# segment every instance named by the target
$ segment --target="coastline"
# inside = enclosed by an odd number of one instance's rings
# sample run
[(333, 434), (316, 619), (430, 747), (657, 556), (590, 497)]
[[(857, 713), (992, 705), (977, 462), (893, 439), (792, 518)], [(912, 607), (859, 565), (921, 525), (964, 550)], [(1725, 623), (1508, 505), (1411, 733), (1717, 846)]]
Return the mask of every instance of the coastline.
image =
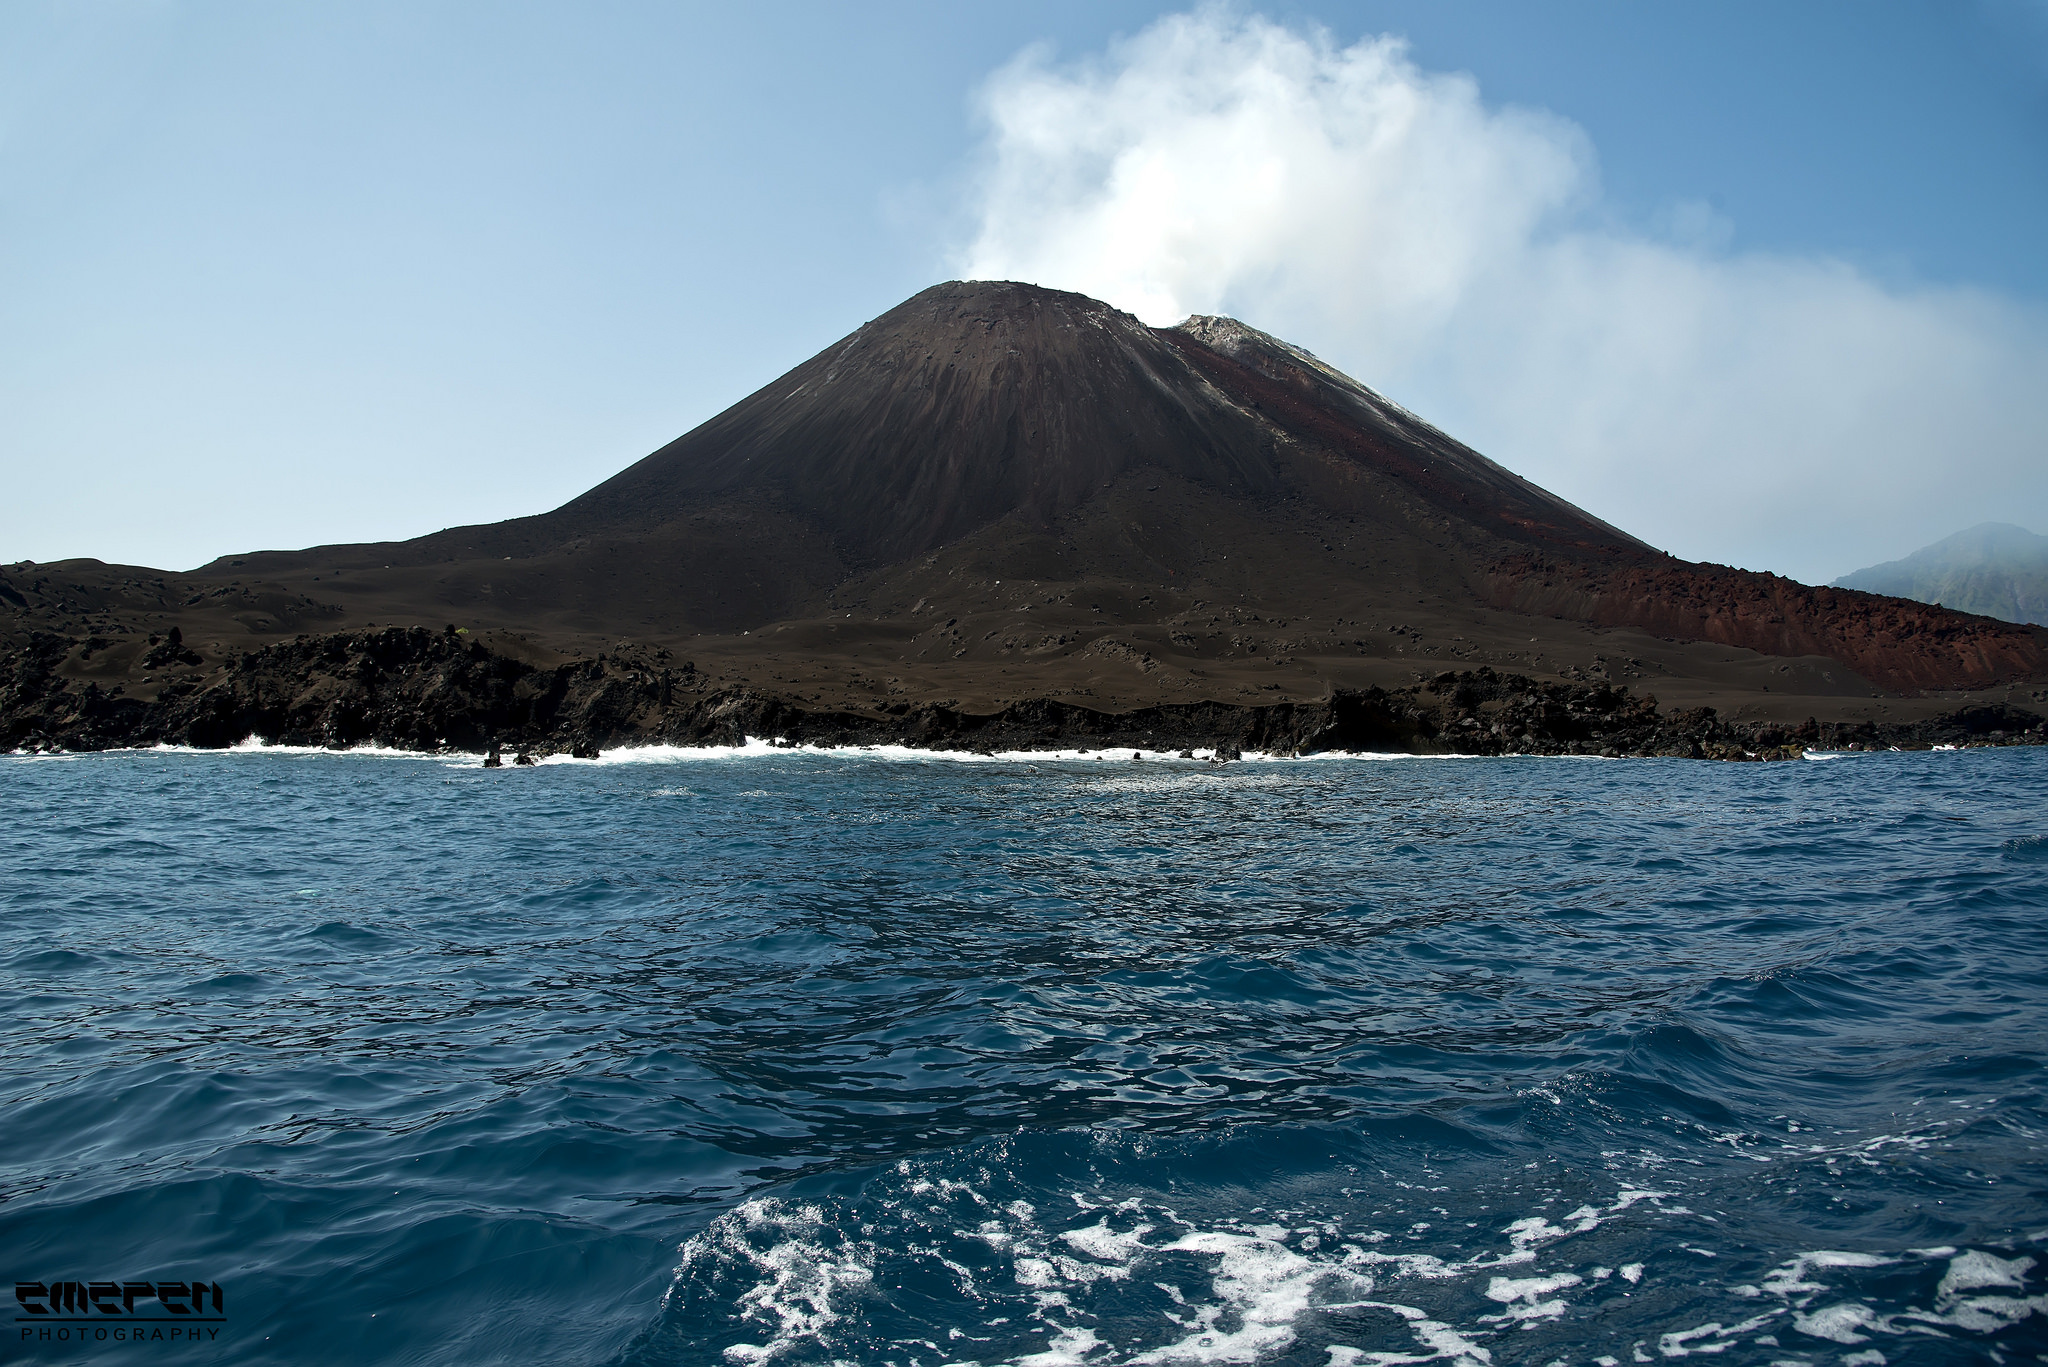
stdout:
[[(1117, 747), (986, 751), (879, 743), (827, 745), (748, 736), (742, 744), (675, 745), (663, 742), (618, 745), (580, 756), (561, 749), (534, 755), (532, 766), (491, 765), (489, 750), (403, 750), (374, 743), (340, 747), (270, 742), (251, 736), (230, 746), (204, 747), (168, 743), (83, 750), (22, 748), (0, 751), (0, 759), (64, 760), (123, 755), (354, 758), (433, 761), (451, 768), (565, 767), (686, 764), (796, 757), (916, 763), (937, 761), (966, 764), (1052, 763), (1218, 765), (1292, 764), (1333, 761), (1384, 762), (1419, 761), (1570, 760), (1594, 762), (1683, 756), (1505, 751), (1493, 753), (1455, 751), (1321, 750), (1288, 753), (1244, 751), (1233, 754), (1205, 748), (1180, 751)], [(1749, 761), (1799, 759), (1817, 762), (1887, 754), (1945, 753), (2048, 745), (2046, 738), (1866, 746), (1842, 749), (1783, 747), (1789, 753), (1749, 754)]]
[(178, 745), (217, 751), (251, 741), (343, 752), (367, 746), (425, 754), (500, 752), (508, 763), (586, 757), (631, 747), (734, 748), (756, 739), (775, 748), (891, 747), (940, 755), (1151, 753), (1188, 758), (1319, 755), (1672, 757), (1736, 762), (1797, 759), (1810, 750), (1835, 752), (2048, 743), (2048, 720), (2004, 701), (1965, 705), (1943, 715), (1908, 721), (1738, 722), (1707, 707), (1665, 709), (1623, 683), (1538, 680), (1485, 667), (1441, 673), (1407, 688), (1330, 688), (1320, 699), (1243, 703), (1203, 700), (1106, 711), (1052, 698), (1028, 698), (980, 712), (933, 700), (832, 706), (748, 685), (716, 686), (690, 666), (623, 651), (546, 666), (519, 659), (457, 634), (413, 627), (301, 637), (170, 677), (149, 697), (67, 676), (58, 668), (73, 642), (44, 634), (0, 663), (0, 752), (63, 753)]

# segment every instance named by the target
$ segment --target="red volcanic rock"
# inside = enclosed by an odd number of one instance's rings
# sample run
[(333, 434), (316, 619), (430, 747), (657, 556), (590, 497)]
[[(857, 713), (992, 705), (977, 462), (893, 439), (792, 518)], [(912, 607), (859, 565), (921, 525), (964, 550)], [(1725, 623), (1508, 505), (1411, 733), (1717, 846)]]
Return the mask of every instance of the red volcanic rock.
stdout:
[(1496, 571), (1494, 601), (1500, 607), (1609, 626), (1631, 626), (1681, 640), (1702, 640), (1776, 656), (1824, 656), (1837, 659), (1884, 688), (1906, 691), (1983, 687), (2037, 675), (2048, 669), (2044, 631), (1911, 601), (1801, 583), (1778, 576), (1715, 565), (1670, 561), (1609, 568), (1546, 560), (1525, 554), (1505, 561)]

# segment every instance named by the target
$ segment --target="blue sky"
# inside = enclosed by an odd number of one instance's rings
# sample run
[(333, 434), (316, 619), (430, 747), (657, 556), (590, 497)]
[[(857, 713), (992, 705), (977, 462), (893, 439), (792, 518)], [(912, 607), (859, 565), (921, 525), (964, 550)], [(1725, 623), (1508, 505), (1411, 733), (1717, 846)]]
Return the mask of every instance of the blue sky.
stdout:
[[(1677, 553), (1825, 579), (1992, 517), (2048, 528), (2048, 413), (2027, 382), (2048, 393), (2048, 6), (2033, 0), (1914, 4), (1296, 4), (1202, 10), (1131, 4), (995, 6), (15, 3), (0, 8), (0, 527), (0, 560), (81, 556), (182, 569), (235, 549), (402, 537), (554, 507), (928, 284), (979, 267), (1173, 309), (1226, 310), (1305, 344), (1507, 463)], [(1153, 245), (1101, 246), (1099, 226), (1155, 222), (1155, 201), (1113, 177), (1055, 204), (1041, 190), (1108, 161), (1165, 165), (1181, 191), (1242, 198), (1230, 169), (1173, 160), (1191, 120), (1243, 140), (1245, 166), (1343, 182), (1252, 223), (1193, 215), (1171, 270)], [(1393, 106), (1421, 110), (1398, 166), (1358, 153), (1357, 123)], [(1283, 115), (1210, 98), (1217, 81), (1292, 80)], [(1384, 275), (1388, 233), (1407, 249), (1466, 233), (1470, 251)], [(1419, 275), (1438, 282), (1399, 309), (1375, 304)], [(1328, 141), (1323, 160), (1292, 166), (1304, 139)]]

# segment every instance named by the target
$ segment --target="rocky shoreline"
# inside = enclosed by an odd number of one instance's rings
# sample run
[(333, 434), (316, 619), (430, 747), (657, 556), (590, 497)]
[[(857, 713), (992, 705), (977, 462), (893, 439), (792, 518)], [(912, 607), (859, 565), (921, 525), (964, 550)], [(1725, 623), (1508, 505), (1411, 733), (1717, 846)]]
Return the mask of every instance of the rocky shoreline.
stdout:
[(1614, 684), (1545, 682), (1486, 669), (1441, 674), (1412, 688), (1335, 691), (1321, 700), (1250, 705), (1202, 702), (1106, 713), (1051, 699), (1022, 701), (982, 714), (931, 701), (826, 709), (750, 687), (717, 687), (665, 650), (631, 650), (543, 667), (499, 652), (461, 633), (414, 627), (301, 636), (210, 666), (172, 637), (144, 656), (154, 696), (129, 696), (125, 685), (78, 678), (66, 665), (91, 654), (91, 641), (38, 632), (0, 660), (0, 752), (102, 750), (172, 744), (221, 749), (250, 739), (340, 749), (372, 744), (412, 750), (508, 753), (524, 760), (637, 745), (738, 745), (749, 737), (823, 746), (894, 744), (944, 751), (1071, 749), (1303, 754), (1335, 752), (1659, 756), (1735, 761), (1797, 758), (1806, 751), (2048, 744), (2048, 720), (2005, 703), (1968, 706), (1941, 717), (1905, 724), (1807, 722), (1795, 727), (1732, 722), (1709, 708), (1661, 711), (1655, 700)]

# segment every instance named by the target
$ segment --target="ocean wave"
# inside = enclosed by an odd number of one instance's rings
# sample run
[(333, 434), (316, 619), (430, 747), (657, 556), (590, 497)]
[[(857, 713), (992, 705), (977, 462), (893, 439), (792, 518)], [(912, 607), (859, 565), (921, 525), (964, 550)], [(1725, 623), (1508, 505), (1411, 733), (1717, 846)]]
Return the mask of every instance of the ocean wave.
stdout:
[(861, 1197), (754, 1197), (714, 1221), (682, 1248), (661, 1324), (627, 1362), (664, 1360), (658, 1348), (696, 1326), (694, 1348), (705, 1357), (751, 1366), (771, 1362), (873, 1361), (922, 1346), (943, 1361), (988, 1367), (1249, 1363), (1315, 1351), (1333, 1364), (1442, 1361), (1452, 1367), (1541, 1360), (1558, 1350), (1610, 1342), (1617, 1360), (1654, 1348), (1657, 1358), (1973, 1337), (1987, 1348), (2036, 1316), (2048, 1317), (2034, 1258), (1952, 1245), (1875, 1253), (1811, 1249), (1781, 1256), (1758, 1275), (1696, 1243), (1713, 1239), (1714, 1223), (1657, 1189), (1615, 1185), (1605, 1197), (1556, 1215), (1546, 1188), (1487, 1190), (1521, 1211), (1441, 1197), (1450, 1220), (1418, 1223), (1404, 1242), (1425, 1243), (1433, 1227), (1479, 1231), (1456, 1253), (1403, 1246), (1404, 1235), (1374, 1226), (1358, 1191), (1303, 1190), (1301, 1173), (1266, 1194), (1255, 1184), (1241, 1199), (1284, 1197), (1232, 1219), (1191, 1208), (1213, 1204), (1198, 1187), (1178, 1202), (1121, 1193), (1153, 1183), (1098, 1151), (1097, 1182), (1083, 1188), (1034, 1185), (1029, 1170), (1043, 1158), (1028, 1140), (902, 1163), (864, 1183)]

